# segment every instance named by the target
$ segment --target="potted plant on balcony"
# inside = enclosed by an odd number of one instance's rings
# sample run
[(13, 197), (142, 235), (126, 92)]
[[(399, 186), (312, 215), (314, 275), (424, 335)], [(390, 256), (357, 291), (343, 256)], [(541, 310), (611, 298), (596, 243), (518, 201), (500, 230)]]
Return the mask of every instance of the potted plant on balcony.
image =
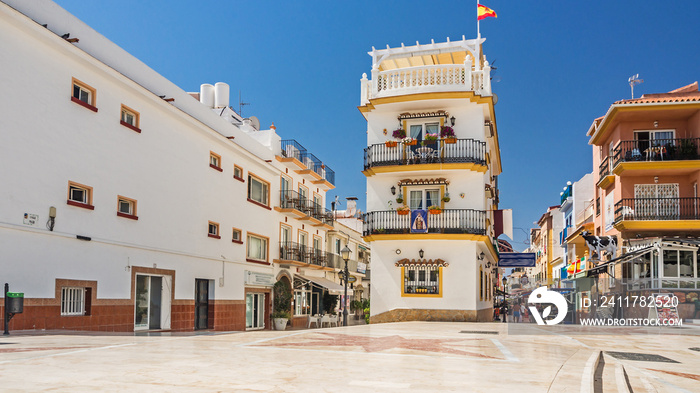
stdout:
[(440, 136), (445, 139), (445, 143), (451, 144), (455, 144), (457, 140), (454, 131), (452, 127), (448, 126), (443, 126), (441, 127)]
[(396, 202), (399, 203), (403, 203), (404, 201), (402, 193), (399, 193), (399, 194), (396, 199)]
[(410, 213), (410, 209), (409, 206), (405, 205), (402, 205), (396, 209), (398, 215), (407, 215)]
[(414, 138), (410, 137), (406, 137), (402, 139), (402, 141), (403, 143), (408, 146), (412, 146), (417, 144), (417, 140)]
[(438, 205), (433, 205), (428, 207), (430, 214), (441, 214), (442, 212), (442, 208)]
[(438, 134), (436, 133), (427, 133), (425, 136), (424, 140), (424, 144), (433, 144), (437, 142), (438, 138)]
[(404, 129), (398, 128), (392, 132), (392, 137), (396, 139), (403, 139), (406, 137), (406, 133)]
[(277, 281), (273, 286), (274, 298), (274, 311), (270, 314), (270, 318), (274, 321), (275, 330), (285, 330), (290, 316), (290, 312), (292, 296), (290, 288), (288, 288), (286, 284), (281, 281)]
[(450, 201), (451, 199), (449, 193), (444, 193), (446, 194), (442, 197), (442, 201), (446, 203)]

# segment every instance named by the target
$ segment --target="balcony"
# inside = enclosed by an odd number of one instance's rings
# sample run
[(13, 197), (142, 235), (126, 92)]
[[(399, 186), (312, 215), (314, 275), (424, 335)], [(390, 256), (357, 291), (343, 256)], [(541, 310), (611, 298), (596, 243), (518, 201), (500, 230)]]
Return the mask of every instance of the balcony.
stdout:
[(673, 169), (674, 174), (688, 173), (698, 170), (700, 166), (700, 138), (679, 138), (675, 139), (635, 140), (621, 141), (614, 149), (614, 158), (613, 173), (619, 175), (627, 171), (631, 172), (652, 169)]
[[(341, 256), (328, 252), (320, 250), (293, 242), (280, 242), (280, 256), (276, 263), (316, 269), (321, 269), (329, 271), (336, 269), (340, 270), (344, 269), (345, 263)], [(357, 274), (358, 261), (352, 260), (348, 260), (348, 271)]]
[(365, 74), (361, 80), (361, 105), (367, 104), (372, 99), (393, 96), (429, 92), (452, 92), (471, 91), (480, 96), (491, 96), (490, 68), (487, 64), (482, 70), (473, 70), (471, 64), (443, 64), (439, 65), (428, 65), (379, 71), (373, 69), (371, 81), (367, 79)]
[[(469, 209), (444, 209), (441, 214), (428, 214), (428, 233), (486, 235), (486, 212)], [(421, 234), (410, 234), (410, 215), (400, 215), (394, 210), (389, 211), (377, 211), (365, 213), (363, 216), (364, 223), (363, 236), (391, 234), (421, 235)]]
[(332, 271), (333, 269), (328, 266), (328, 253), (308, 246), (293, 242), (280, 242), (280, 249), (279, 260), (274, 261), (277, 263), (303, 267), (307, 267)]
[(615, 204), (615, 226), (618, 230), (627, 229), (666, 229), (675, 230), (700, 229), (700, 198), (624, 198)]
[(301, 144), (294, 140), (281, 140), (281, 155), (275, 157), (279, 161), (291, 165), (297, 174), (305, 175), (313, 184), (319, 185), (326, 190), (334, 188), (335, 179), (335, 175), (334, 171), (315, 156), (307, 151)]
[(567, 201), (573, 196), (572, 190), (572, 186), (570, 183), (561, 194), (560, 199), (560, 204), (563, 208)]
[(316, 203), (304, 197), (297, 192), (292, 190), (284, 190), (280, 192), (280, 199), (279, 206), (275, 210), (286, 214), (292, 217), (303, 221), (305, 220), (310, 221), (313, 226), (322, 227), (329, 230), (333, 229), (333, 215), (331, 211)]
[(481, 172), (485, 172), (487, 168), (486, 153), (486, 142), (471, 139), (457, 139), (455, 143), (446, 143), (445, 140), (440, 140), (435, 143), (422, 146), (415, 145), (411, 146), (407, 145), (402, 142), (392, 142), (392, 148), (385, 143), (372, 145), (366, 148), (364, 154), (364, 173), (368, 176), (378, 173), (401, 171), (423, 170), (446, 169), (470, 169)]
[(612, 159), (609, 157), (605, 157), (601, 163), (599, 167), (599, 181), (597, 185), (602, 189), (605, 189), (614, 183), (614, 175), (612, 174), (611, 167)]

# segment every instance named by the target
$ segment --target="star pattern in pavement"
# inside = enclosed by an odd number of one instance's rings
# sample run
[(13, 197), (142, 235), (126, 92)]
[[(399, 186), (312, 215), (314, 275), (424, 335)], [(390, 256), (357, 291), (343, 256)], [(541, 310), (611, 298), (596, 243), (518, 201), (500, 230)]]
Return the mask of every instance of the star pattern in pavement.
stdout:
[(474, 357), (488, 359), (501, 359), (496, 357), (490, 356), (480, 353), (466, 351), (445, 346), (445, 344), (467, 341), (463, 339), (429, 339), (407, 338), (397, 335), (379, 337), (318, 333), (321, 337), (297, 341), (296, 342), (272, 343), (260, 344), (264, 346), (287, 347), (359, 347), (363, 348), (365, 352), (380, 352), (392, 349), (403, 349), (407, 350), (450, 354)]

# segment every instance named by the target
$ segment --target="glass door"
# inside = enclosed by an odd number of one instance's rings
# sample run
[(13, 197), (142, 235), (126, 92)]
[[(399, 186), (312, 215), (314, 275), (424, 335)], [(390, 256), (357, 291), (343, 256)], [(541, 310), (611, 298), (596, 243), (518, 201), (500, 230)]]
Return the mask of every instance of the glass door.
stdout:
[(248, 293), (246, 296), (246, 328), (250, 330), (260, 329), (264, 329), (265, 325), (265, 293)]
[(409, 190), (409, 206), (412, 210), (417, 209), (426, 209), (431, 206), (436, 205), (440, 205), (440, 189), (429, 189), (425, 190)]
[(195, 328), (196, 330), (208, 328), (208, 313), (209, 309), (208, 304), (209, 297), (208, 293), (209, 285), (209, 280), (201, 279), (195, 279)]
[(159, 276), (137, 275), (136, 280), (135, 307), (135, 318), (134, 323), (135, 329), (161, 329), (161, 310), (163, 299), (163, 277)]

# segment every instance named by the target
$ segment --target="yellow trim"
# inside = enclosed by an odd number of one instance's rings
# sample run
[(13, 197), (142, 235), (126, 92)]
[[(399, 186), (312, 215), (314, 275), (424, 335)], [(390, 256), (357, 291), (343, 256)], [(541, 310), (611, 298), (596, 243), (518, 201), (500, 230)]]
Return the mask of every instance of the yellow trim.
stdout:
[(362, 172), (366, 177), (370, 177), (376, 174), (383, 173), (419, 171), (451, 170), (455, 170), (459, 169), (470, 170), (477, 172), (485, 173), (488, 168), (487, 166), (474, 163), (439, 163), (435, 164), (425, 164), (405, 165), (383, 166), (370, 168)]
[(626, 170), (653, 170), (676, 169), (700, 169), (700, 160), (678, 160), (676, 161), (651, 161), (629, 162), (622, 162), (615, 166), (613, 170), (613, 174), (620, 175)]
[(445, 195), (445, 185), (441, 185), (440, 188), (440, 205), (442, 209), (446, 208), (444, 207), (445, 203), (442, 199)]
[(274, 209), (275, 211), (283, 213), (288, 213), (293, 216), (291, 217), (294, 218), (301, 219), (307, 216), (306, 215), (305, 213), (293, 208), (281, 208), (275, 205)]
[(438, 294), (425, 294), (411, 293), (409, 294), (405, 293), (405, 282), (404, 284), (405, 276), (405, 267), (401, 267), (401, 297), (419, 297), (423, 298), (427, 297), (436, 298), (442, 298), (443, 288), (443, 267), (438, 267), (439, 285)]
[(320, 186), (325, 188), (324, 192), (325, 191), (328, 191), (335, 188), (335, 186), (328, 181), (324, 179), (319, 179), (321, 180), (316, 180), (312, 181), (312, 184), (320, 185)]
[(607, 175), (600, 179), (598, 183), (598, 187), (604, 190), (614, 183), (615, 176), (613, 175)]
[(669, 220), (647, 221), (623, 220), (613, 225), (618, 231), (627, 230), (700, 230), (700, 220)]

